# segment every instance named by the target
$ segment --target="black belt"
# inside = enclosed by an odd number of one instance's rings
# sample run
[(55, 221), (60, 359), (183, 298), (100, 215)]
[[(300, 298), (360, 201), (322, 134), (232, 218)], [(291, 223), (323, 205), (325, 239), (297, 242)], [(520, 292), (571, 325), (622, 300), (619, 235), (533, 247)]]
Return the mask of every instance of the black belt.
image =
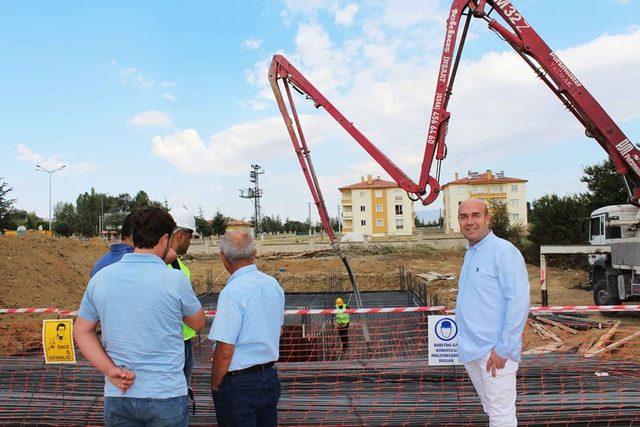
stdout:
[(238, 370), (227, 372), (226, 376), (235, 376), (253, 373), (260, 372), (265, 370), (274, 366), (275, 362), (272, 362), (274, 361), (263, 364), (255, 365), (250, 367)]

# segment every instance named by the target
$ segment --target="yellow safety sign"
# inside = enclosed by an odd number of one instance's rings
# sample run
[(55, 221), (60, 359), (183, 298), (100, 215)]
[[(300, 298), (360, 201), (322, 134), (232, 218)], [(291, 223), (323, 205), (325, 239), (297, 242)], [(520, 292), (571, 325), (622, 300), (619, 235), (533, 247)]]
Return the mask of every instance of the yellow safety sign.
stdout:
[(43, 319), (42, 338), (43, 348), (45, 356), (45, 361), (47, 364), (58, 363), (76, 363), (76, 359), (73, 338), (73, 319)]

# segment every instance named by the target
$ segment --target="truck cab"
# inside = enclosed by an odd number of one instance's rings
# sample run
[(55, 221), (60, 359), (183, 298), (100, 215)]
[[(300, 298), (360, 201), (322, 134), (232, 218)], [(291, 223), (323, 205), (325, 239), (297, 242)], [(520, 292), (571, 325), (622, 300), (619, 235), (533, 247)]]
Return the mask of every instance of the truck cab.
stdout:
[(607, 247), (606, 253), (595, 253), (589, 255), (589, 275), (594, 294), (594, 302), (598, 305), (608, 305), (617, 304), (624, 300), (637, 299), (640, 295), (640, 208), (629, 204), (607, 206), (596, 210), (590, 215), (589, 230), (589, 242), (591, 246)]

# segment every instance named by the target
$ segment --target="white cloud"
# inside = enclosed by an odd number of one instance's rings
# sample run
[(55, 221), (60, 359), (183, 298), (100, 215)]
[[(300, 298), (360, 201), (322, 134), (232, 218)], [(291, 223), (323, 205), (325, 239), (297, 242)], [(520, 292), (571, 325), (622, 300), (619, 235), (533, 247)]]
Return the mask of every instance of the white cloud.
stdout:
[(86, 162), (72, 162), (60, 160), (59, 155), (55, 155), (47, 157), (30, 149), (30, 148), (23, 144), (19, 144), (16, 146), (17, 158), (18, 160), (30, 163), (34, 166), (39, 165), (48, 170), (53, 170), (63, 166), (65, 168), (56, 173), (57, 175), (64, 176), (72, 174), (77, 175), (84, 175), (98, 170), (98, 167), (94, 164)]
[(152, 91), (157, 83), (152, 79), (145, 76), (135, 67), (129, 67), (124, 69), (120, 70), (121, 83), (134, 86), (141, 90)]
[(341, 8), (336, 5), (334, 15), (334, 23), (341, 25), (348, 26), (352, 25), (355, 17), (359, 9), (358, 5), (354, 3), (350, 3), (343, 8)]
[(254, 49), (258, 49), (262, 46), (263, 40), (255, 37), (244, 40), (242, 43), (242, 47), (245, 49), (253, 50)]
[(169, 127), (173, 126), (173, 122), (172, 118), (170, 114), (165, 112), (154, 110), (151, 110), (136, 114), (126, 121), (131, 125), (137, 127)]
[[(281, 157), (287, 153), (294, 153), (281, 117), (278, 116), (239, 124), (213, 135), (207, 145), (195, 129), (187, 129), (165, 137), (157, 136), (152, 139), (152, 153), (172, 164), (180, 170), (189, 174), (217, 174), (234, 175), (244, 173), (245, 166), (253, 162), (269, 162)], [(337, 126), (326, 117), (315, 115), (301, 115), (300, 119), (304, 122), (308, 146), (313, 146), (325, 140), (328, 134), (336, 135)]]
[(176, 99), (175, 96), (169, 93), (163, 93), (161, 96), (165, 99), (170, 101), (174, 101)]

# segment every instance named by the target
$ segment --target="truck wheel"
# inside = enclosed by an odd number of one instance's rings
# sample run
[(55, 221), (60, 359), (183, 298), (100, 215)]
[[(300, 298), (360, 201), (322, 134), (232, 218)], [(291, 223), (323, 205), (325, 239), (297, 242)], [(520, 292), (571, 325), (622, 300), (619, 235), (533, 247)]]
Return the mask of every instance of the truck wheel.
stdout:
[(611, 295), (608, 289), (606, 279), (599, 279), (593, 287), (594, 299), (595, 305), (615, 305), (620, 304), (620, 300), (617, 295)]

